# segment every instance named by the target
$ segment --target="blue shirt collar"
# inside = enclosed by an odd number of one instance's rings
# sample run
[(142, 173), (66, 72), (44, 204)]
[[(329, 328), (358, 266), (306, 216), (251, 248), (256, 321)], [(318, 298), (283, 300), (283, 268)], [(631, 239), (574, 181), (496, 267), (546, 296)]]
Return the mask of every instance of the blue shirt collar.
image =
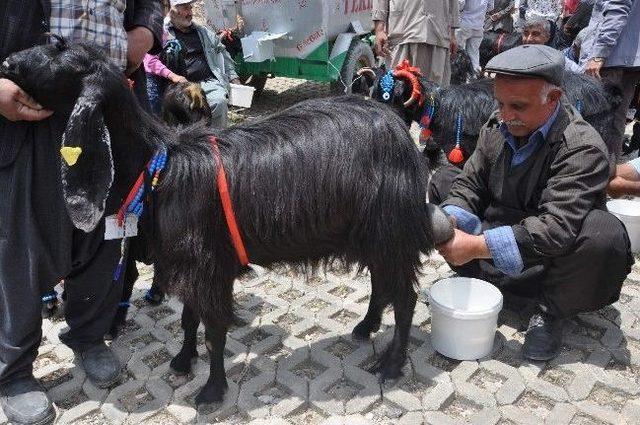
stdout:
[(558, 102), (554, 111), (545, 123), (530, 135), (528, 139), (528, 143), (520, 148), (519, 149), (514, 137), (508, 130), (507, 126), (503, 121), (500, 125), (500, 130), (504, 137), (506, 142), (511, 149), (513, 154), (512, 162), (511, 166), (516, 166), (520, 164), (533, 154), (546, 139), (549, 132), (558, 115), (560, 107), (560, 102)]

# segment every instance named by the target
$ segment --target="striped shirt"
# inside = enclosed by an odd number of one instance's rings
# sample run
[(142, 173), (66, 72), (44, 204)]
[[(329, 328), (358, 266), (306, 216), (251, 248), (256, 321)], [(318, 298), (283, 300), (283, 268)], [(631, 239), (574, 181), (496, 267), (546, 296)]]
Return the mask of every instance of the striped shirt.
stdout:
[(126, 0), (51, 0), (50, 32), (61, 36), (70, 41), (87, 41), (104, 48), (108, 56), (124, 71), (127, 64), (127, 34), (124, 28), (124, 13), (126, 6)]

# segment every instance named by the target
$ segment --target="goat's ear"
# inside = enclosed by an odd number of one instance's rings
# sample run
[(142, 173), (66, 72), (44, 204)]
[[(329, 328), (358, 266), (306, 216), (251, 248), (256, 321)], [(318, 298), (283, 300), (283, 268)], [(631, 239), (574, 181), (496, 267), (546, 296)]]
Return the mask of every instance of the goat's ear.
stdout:
[(68, 213), (75, 227), (86, 232), (93, 230), (100, 221), (104, 213), (106, 200), (113, 180), (114, 172), (109, 133), (104, 120), (102, 109), (102, 103), (103, 95), (97, 84), (85, 82), (83, 89), (73, 109), (62, 138), (61, 159), (63, 193)]

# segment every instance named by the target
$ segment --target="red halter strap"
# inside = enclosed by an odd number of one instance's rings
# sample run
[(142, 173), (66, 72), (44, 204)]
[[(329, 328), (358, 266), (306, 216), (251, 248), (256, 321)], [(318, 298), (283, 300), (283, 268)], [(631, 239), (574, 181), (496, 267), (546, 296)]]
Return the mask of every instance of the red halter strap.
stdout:
[(218, 171), (216, 180), (225, 217), (233, 245), (236, 251), (240, 263), (244, 266), (248, 265), (249, 261), (237, 223), (229, 193), (226, 175), (220, 154), (216, 137), (210, 136), (210, 140)]
[(496, 44), (495, 53), (497, 54), (501, 53), (502, 44), (505, 36), (505, 33), (500, 33), (500, 34), (497, 40), (496, 39)]

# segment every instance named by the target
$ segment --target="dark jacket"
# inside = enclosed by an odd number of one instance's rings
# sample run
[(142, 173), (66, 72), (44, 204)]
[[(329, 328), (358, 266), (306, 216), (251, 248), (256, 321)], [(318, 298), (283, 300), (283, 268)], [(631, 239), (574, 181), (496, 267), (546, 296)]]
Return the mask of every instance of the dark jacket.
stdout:
[[(497, 32), (499, 31), (509, 33), (513, 32), (513, 20), (511, 12), (515, 7), (515, 0), (496, 0), (494, 3), (494, 9), (487, 11), (487, 16), (484, 28), (485, 31), (493, 31)], [(499, 18), (495, 22), (490, 20), (489, 16), (494, 14), (499, 14)]]
[(594, 209), (605, 209), (605, 190), (609, 175), (608, 151), (599, 134), (570, 106), (563, 104), (544, 144), (532, 155), (530, 167), (524, 183), (517, 188), (518, 201), (503, 199), (508, 190), (504, 190), (509, 179), (511, 154), (499, 129), (495, 113), (481, 130), (476, 150), (467, 162), (460, 176), (456, 179), (444, 204), (455, 205), (475, 214), (490, 227), (511, 224), (525, 267), (539, 262), (545, 258), (560, 256), (570, 252), (587, 214)]
[[(40, 44), (46, 43), (49, 39), (43, 35), (49, 31), (50, 4), (49, 0), (0, 0), (0, 63), (12, 53)], [(125, 29), (129, 30), (136, 26), (145, 26), (153, 32), (155, 40), (154, 48), (157, 52), (161, 49), (162, 29), (162, 5), (161, 0), (128, 0), (124, 20)], [(40, 125), (27, 122), (11, 122), (0, 115), (0, 168), (7, 166), (14, 160), (22, 141), (26, 137), (32, 125)], [(146, 97), (146, 85), (144, 81), (144, 72), (139, 69), (132, 77), (136, 82), (135, 86), (137, 90), (142, 90), (139, 95), (140, 99)]]

